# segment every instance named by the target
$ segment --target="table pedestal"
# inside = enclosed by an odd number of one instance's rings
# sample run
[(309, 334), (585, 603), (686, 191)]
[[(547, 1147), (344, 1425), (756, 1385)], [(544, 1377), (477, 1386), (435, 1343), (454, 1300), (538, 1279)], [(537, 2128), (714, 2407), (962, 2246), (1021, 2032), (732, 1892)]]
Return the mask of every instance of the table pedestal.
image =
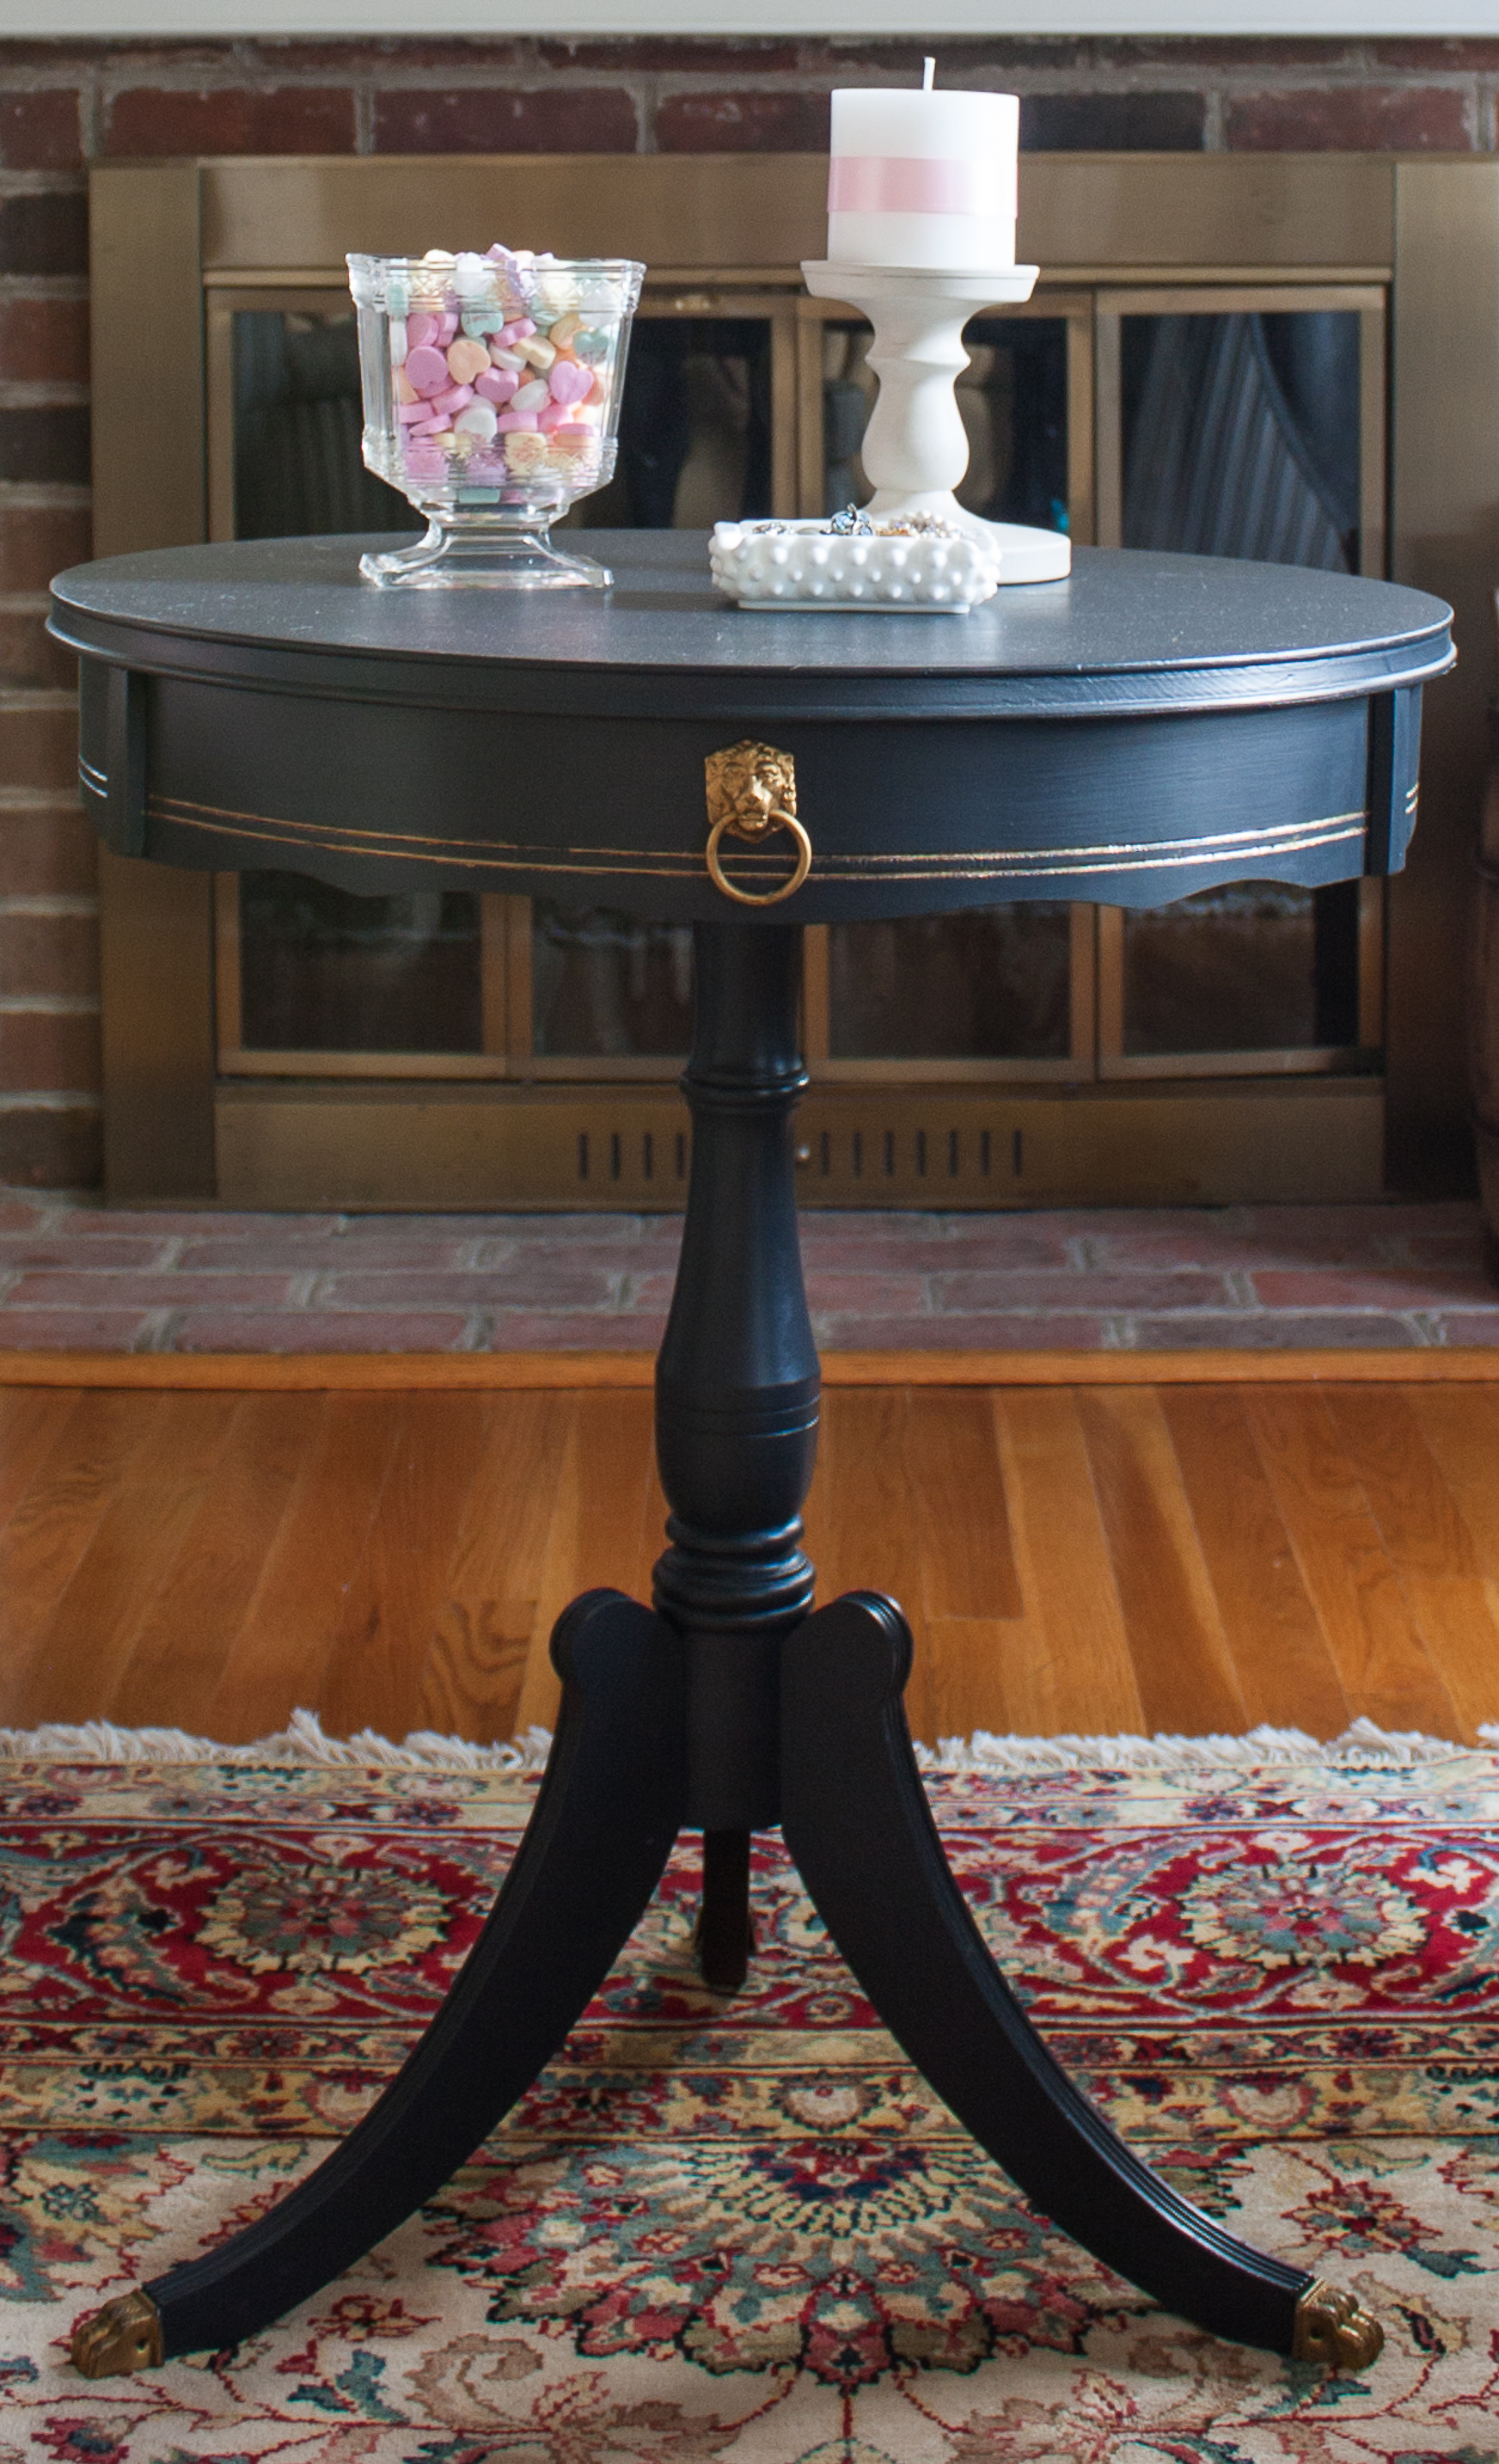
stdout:
[(679, 1829), (704, 1832), (703, 1974), (719, 1991), (741, 1983), (749, 1951), (748, 1834), (778, 1824), (827, 1930), (905, 2053), (975, 2137), (1054, 2222), (1171, 2310), (1216, 2334), (1336, 2366), (1363, 2367), (1378, 2353), (1381, 2332), (1348, 2297), (1240, 2242), (1180, 2198), (1125, 2146), (1055, 2062), (995, 1967), (947, 1865), (917, 1771), (901, 1705), (912, 1643), (900, 1608), (876, 1593), (853, 1593), (813, 1614), (813, 1570), (802, 1549), (801, 1508), (812, 1474), (820, 1382), (797, 1244), (791, 1116), (805, 1081), (796, 1036), (800, 930), (767, 923), (697, 926), (695, 1045), (684, 1084), (694, 1128), (682, 1260), (657, 1372), (657, 1452), (671, 1513), (650, 1609), (612, 1590), (585, 1594), (559, 1619), (551, 1649), (563, 1687), (557, 1736), (533, 1816), (487, 1925), (426, 2036), (348, 2139), (263, 2218), (215, 2250), (106, 2306), (76, 2330), (72, 2359), (90, 2377), (245, 2339), (320, 2288), (434, 2193), (521, 2096), (602, 1986), (650, 1900)]

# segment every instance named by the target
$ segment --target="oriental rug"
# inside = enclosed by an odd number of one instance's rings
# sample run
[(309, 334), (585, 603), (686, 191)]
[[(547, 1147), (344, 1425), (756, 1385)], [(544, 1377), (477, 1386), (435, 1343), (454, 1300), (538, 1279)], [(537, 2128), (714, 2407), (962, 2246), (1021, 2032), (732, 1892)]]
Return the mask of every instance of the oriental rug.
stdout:
[(1499, 2460), (1499, 1757), (1362, 1733), (1329, 1750), (1301, 1740), (952, 1752), (930, 1778), (937, 1817), (980, 1924), (1041, 2027), (1124, 2132), (1201, 2206), (1268, 2248), (1354, 2287), (1385, 2325), (1385, 2354), (1364, 2376), (1338, 2379), (1217, 2342), (1157, 2308), (1048, 2227), (967, 2141), (878, 2028), (774, 1845), (760, 1843), (755, 1886), (762, 1948), (744, 1994), (720, 2001), (697, 1983), (690, 1952), (697, 1877), (685, 1848), (616, 1972), (532, 2095), (422, 2214), (287, 2321), (239, 2347), (91, 2385), (65, 2365), (78, 2316), (258, 2213), (349, 2127), (434, 2009), (506, 1869), (535, 1785), (520, 1757), (318, 1749), (308, 1723), (273, 1754), (109, 1762), (14, 1750), (0, 1765), (0, 2460), (91, 2464), (1282, 2464)]

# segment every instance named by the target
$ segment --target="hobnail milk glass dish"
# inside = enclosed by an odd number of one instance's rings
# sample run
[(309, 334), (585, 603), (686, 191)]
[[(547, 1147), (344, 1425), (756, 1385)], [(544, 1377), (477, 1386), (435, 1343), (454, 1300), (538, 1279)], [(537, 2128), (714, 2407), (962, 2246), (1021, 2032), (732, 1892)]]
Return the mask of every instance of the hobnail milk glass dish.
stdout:
[[(358, 317), (364, 408), (363, 457), (366, 467), (405, 495), (429, 524), (425, 538), (402, 549), (362, 557), (361, 573), (379, 586), (521, 588), (608, 585), (613, 577), (596, 561), (563, 553), (549, 540), (549, 527), (572, 503), (605, 486), (614, 472), (620, 402), (630, 326), (646, 268), (619, 259), (566, 260), (434, 253), (423, 258), (351, 254), (346, 258)], [(481, 367), (472, 347), (458, 355), (474, 377), (439, 382), (436, 361), (458, 342), (480, 348), (489, 363)], [(420, 385), (406, 372), (412, 360)]]

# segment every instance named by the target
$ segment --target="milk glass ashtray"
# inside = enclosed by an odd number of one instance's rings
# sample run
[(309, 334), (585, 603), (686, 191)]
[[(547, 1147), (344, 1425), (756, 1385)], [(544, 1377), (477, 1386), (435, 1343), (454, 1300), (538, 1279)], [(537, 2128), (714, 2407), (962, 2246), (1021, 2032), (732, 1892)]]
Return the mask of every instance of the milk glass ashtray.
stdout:
[(904, 521), (849, 527), (815, 519), (716, 523), (710, 543), (710, 572), (718, 590), (746, 609), (782, 612), (849, 611), (964, 614), (995, 594), (1001, 578), (999, 557), (985, 542), (935, 517), (919, 516)]

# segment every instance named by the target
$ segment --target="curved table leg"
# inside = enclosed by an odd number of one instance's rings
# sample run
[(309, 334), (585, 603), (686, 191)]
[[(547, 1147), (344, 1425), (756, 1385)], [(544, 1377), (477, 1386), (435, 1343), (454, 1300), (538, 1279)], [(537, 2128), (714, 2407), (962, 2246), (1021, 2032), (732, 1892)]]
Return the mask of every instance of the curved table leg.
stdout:
[(655, 1614), (616, 1592), (584, 1595), (558, 1621), (551, 1653), (565, 1685), (554, 1748), (532, 1819), (487, 1923), (432, 2024), (383, 2095), (344, 2142), (267, 2215), (219, 2248), (106, 2306), (76, 2330), (72, 2359), (89, 2376), (101, 2376), (190, 2350), (228, 2346), (255, 2332), (312, 2294), (402, 2222), (467, 2159), (549, 2060), (606, 1977), (652, 1896), (681, 1821), (685, 1796), (684, 1692), (681, 1640)]
[(1068, 2077), (1035, 2032), (996, 1967), (947, 1864), (913, 1753), (900, 1696), (911, 1664), (911, 1636), (899, 1609), (878, 1594), (853, 1593), (817, 1613), (786, 1639), (783, 1688), (783, 1804), (785, 1839), (817, 1908), (861, 1986), (915, 2066), (971, 2133), (1045, 2213), (1108, 2264), (1178, 2314), (1226, 2338), (1343, 2366), (1365, 2366), (1380, 2349), (1381, 2332), (1349, 2299), (1239, 2241), (1182, 2199), (1126, 2146)]

